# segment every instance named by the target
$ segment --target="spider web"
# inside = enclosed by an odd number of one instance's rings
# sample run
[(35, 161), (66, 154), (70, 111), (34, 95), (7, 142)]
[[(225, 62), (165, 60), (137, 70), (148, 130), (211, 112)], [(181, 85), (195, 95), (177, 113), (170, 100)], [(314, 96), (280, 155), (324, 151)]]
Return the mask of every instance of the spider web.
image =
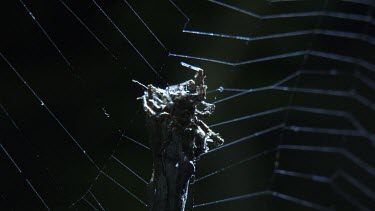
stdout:
[(374, 51), (375, 39), (374, 2), (369, 0), (303, 1), (294, 0), (216, 1), (177, 1), (83, 0), (28, 1), (18, 0), (2, 6), (4, 36), (1, 47), (0, 96), (0, 165), (2, 177), (0, 185), (0, 205), (6, 210), (75, 210), (147, 210), (146, 186), (151, 174), (152, 163), (140, 103), (135, 100), (143, 91), (131, 83), (132, 79), (160, 86), (177, 83), (191, 78), (192, 73), (185, 70), (178, 64), (183, 61), (205, 69), (210, 92), (207, 101), (216, 103), (216, 113), (206, 121), (227, 140), (224, 145), (210, 150), (197, 163), (197, 174), (190, 187), (187, 210), (372, 210), (375, 206), (374, 130), (375, 106), (374, 100), (375, 78)]

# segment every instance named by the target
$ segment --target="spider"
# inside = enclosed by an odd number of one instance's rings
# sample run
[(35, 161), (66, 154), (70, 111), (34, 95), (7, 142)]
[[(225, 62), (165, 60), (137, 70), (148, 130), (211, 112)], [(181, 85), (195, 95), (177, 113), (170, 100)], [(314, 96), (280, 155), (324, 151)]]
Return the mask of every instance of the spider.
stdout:
[[(189, 65), (185, 63), (180, 63), (183, 65), (195, 71), (194, 79), (175, 85), (169, 86), (163, 89), (150, 85), (146, 86), (134, 80), (132, 81), (140, 85), (145, 89), (143, 97), (136, 98), (143, 101), (143, 108), (149, 118), (168, 122), (168, 131), (181, 130), (193, 132), (192, 146), (195, 160), (199, 158), (199, 156), (209, 150), (208, 145), (209, 142), (213, 143), (217, 146), (222, 145), (224, 141), (219, 134), (212, 131), (201, 119), (202, 117), (206, 117), (212, 114), (216, 105), (205, 102), (207, 86), (205, 84), (205, 75), (203, 69)], [(203, 107), (203, 110), (199, 110), (198, 106)]]

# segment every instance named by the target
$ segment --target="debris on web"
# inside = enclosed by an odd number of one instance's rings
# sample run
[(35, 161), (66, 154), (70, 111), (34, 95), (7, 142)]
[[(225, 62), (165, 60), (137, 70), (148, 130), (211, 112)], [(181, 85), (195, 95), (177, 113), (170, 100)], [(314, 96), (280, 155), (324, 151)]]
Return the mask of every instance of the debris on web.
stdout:
[[(205, 85), (205, 75), (203, 69), (181, 62), (181, 65), (189, 68), (195, 71), (194, 79), (175, 85), (168, 86), (164, 89), (156, 87), (151, 84), (146, 86), (137, 81), (133, 80), (133, 81), (141, 86), (145, 89), (144, 95), (138, 99), (142, 100), (144, 110), (149, 118), (154, 118), (169, 122), (168, 126), (168, 130), (180, 130), (191, 131), (195, 134), (193, 140), (191, 140), (194, 151), (194, 160), (198, 159), (201, 154), (206, 152), (209, 150), (208, 143), (212, 143), (216, 146), (223, 145), (224, 141), (219, 134), (212, 131), (201, 119), (202, 117), (206, 117), (212, 114), (216, 105), (205, 102), (206, 98), (207, 85)], [(203, 107), (203, 109), (199, 111), (198, 106)]]
[(164, 89), (156, 87), (152, 85), (145, 86), (137, 81), (132, 81), (142, 86), (145, 90), (143, 96), (138, 99), (142, 100), (147, 119), (147, 123), (149, 130), (150, 144), (153, 155), (153, 172), (151, 180), (148, 185), (149, 201), (149, 209), (153, 211), (166, 210), (184, 210), (187, 198), (189, 182), (195, 173), (195, 163), (203, 153), (206, 153), (209, 149), (208, 145), (211, 143), (217, 146), (222, 145), (224, 141), (219, 134), (212, 131), (201, 119), (212, 114), (214, 110), (215, 105), (205, 102), (207, 86), (205, 84), (205, 75), (203, 69), (184, 63), (180, 64), (195, 71), (194, 78), (185, 82), (175, 85), (168, 86)]

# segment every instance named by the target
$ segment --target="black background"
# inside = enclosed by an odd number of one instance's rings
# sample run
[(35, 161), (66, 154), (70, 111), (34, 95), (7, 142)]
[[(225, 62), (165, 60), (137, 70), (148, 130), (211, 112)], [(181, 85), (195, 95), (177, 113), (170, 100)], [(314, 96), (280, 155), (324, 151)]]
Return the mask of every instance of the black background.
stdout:
[[(264, 153), (258, 157), (191, 185), (188, 209), (197, 204), (269, 190), (314, 203), (328, 209), (351, 210), (374, 206), (374, 192), (365, 192), (340, 174), (327, 184), (311, 179), (275, 174), (276, 168), (313, 175), (330, 177), (345, 171), (367, 188), (374, 190), (374, 175), (369, 174), (374, 166), (373, 145), (370, 140), (375, 117), (374, 106), (374, 40), (375, 32), (373, 15), (374, 5), (340, 1), (304, 1), (268, 2), (263, 0), (249, 1), (225, 1), (239, 10), (235, 10), (207, 1), (176, 1), (177, 8), (169, 1), (127, 1), (153, 33), (146, 28), (126, 3), (120, 0), (111, 1), (97, 0), (98, 4), (110, 18), (110, 22), (92, 1), (63, 1), (97, 37), (97, 40), (59, 0), (47, 1), (23, 1), (39, 23), (34, 20), (20, 1), (1, 1), (1, 52), (3, 56), (0, 63), (0, 142), (22, 172), (18, 171), (4, 151), (0, 149), (1, 205), (6, 210), (44, 210), (45, 206), (26, 182), (29, 181), (52, 210), (92, 210), (88, 203), (79, 199), (83, 196), (98, 209), (94, 199), (85, 193), (90, 189), (106, 210), (146, 210), (145, 206), (116, 184), (120, 184), (145, 202), (145, 184), (113, 159), (113, 155), (146, 180), (150, 179), (152, 164), (150, 152), (130, 139), (148, 146), (147, 135), (141, 103), (135, 99), (142, 94), (142, 89), (130, 80), (135, 79), (143, 83), (162, 87), (188, 80), (194, 73), (178, 64), (183, 61), (205, 69), (209, 91), (208, 101), (213, 102), (235, 93), (214, 91), (218, 87), (244, 89), (269, 86), (300, 70), (322, 71), (322, 74), (296, 76), (282, 85), (295, 88), (319, 89), (326, 93), (330, 90), (345, 90), (346, 94), (336, 95), (267, 89), (263, 91), (253, 92), (217, 104), (215, 114), (207, 120), (208, 125), (277, 108), (296, 106), (348, 112), (350, 117), (304, 112), (289, 109), (212, 128), (223, 136), (227, 143), (282, 124), (320, 128), (332, 128), (340, 130), (335, 134), (291, 131), (282, 127), (204, 156), (198, 163), (197, 178), (242, 160)], [(271, 194), (258, 196), (197, 208), (198, 210), (311, 210), (311, 206)], [(182, 30), (202, 31), (250, 38), (311, 29), (334, 30), (336, 34), (330, 36), (317, 33), (258, 40), (231, 39), (222, 37), (195, 35)], [(300, 12), (323, 11), (327, 15), (310, 15), (299, 17), (259, 19), (243, 11), (266, 15)], [(343, 133), (353, 129), (353, 120), (358, 120), (370, 133), (360, 136)], [(361, 15), (368, 19), (360, 21), (329, 16), (330, 12)], [(287, 145), (315, 146), (318, 150), (288, 150), (274, 147)], [(361, 39), (342, 38), (336, 31), (361, 34)], [(347, 152), (369, 164), (363, 169), (354, 158), (342, 152)], [(346, 56), (343, 60), (315, 53), (322, 52)], [(179, 57), (174, 54), (214, 59), (209, 61)], [(117, 182), (112, 181), (98, 170), (88, 157), (92, 158), (95, 164)], [(340, 149), (329, 153), (322, 152), (328, 147)], [(268, 58), (274, 55), (287, 55), (278, 59)], [(357, 78), (358, 74), (367, 80), (367, 84)], [(252, 61), (242, 65), (232, 65), (244, 61)], [(98, 39), (107, 47), (108, 51), (99, 43)], [(24, 81), (33, 89), (28, 89)]]

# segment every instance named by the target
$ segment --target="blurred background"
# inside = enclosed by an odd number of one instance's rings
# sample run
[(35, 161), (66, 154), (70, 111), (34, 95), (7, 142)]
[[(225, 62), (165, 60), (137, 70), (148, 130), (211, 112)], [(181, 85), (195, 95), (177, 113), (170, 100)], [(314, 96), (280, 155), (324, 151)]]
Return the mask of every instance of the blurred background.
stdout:
[(251, 1), (207, 0), (165, 0), (161, 1), (129, 0), (67, 0), (33, 0), (1, 1), (0, 116), (0, 210), (147, 210), (146, 184), (151, 177), (152, 163), (142, 105), (135, 99), (143, 94), (141, 87), (131, 82), (132, 79), (162, 87), (192, 79), (193, 72), (179, 64), (185, 62), (204, 69), (209, 92), (207, 102), (216, 103), (215, 113), (205, 121), (226, 140), (224, 146), (204, 154), (197, 163), (197, 174), (189, 189), (188, 210), (375, 210), (375, 126), (375, 37), (374, 2), (370, 0), (255, 0)]

